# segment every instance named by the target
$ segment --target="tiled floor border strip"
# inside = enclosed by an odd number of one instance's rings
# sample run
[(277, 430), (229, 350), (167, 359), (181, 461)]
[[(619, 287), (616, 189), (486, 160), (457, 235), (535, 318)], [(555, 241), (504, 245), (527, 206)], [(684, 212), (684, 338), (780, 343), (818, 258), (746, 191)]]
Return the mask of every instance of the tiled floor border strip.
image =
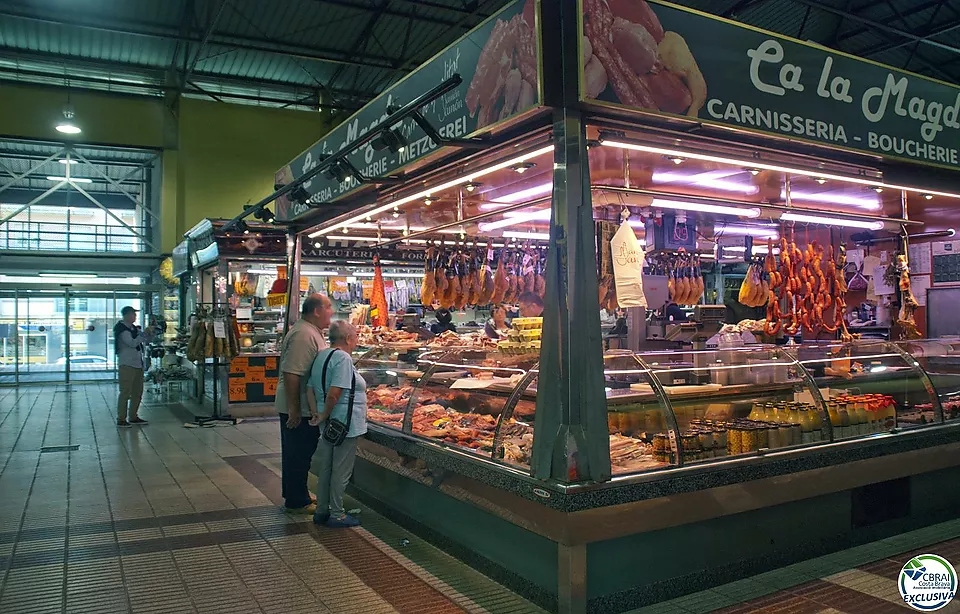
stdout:
[[(77, 524), (68, 524), (70, 535), (81, 536), (152, 528), (169, 527), (185, 524), (202, 523), (228, 520), (275, 516), (277, 511), (276, 506), (256, 506), (245, 508), (239, 508), (170, 515)], [(12, 543), (16, 541), (28, 541), (61, 537), (65, 537), (67, 533), (67, 526), (60, 525), (40, 528), (29, 528), (18, 531), (0, 532), (0, 545)]]
[[(403, 601), (408, 601), (411, 594), (421, 595), (419, 602), (443, 600), (435, 605), (445, 610), (447, 605), (457, 608), (455, 603), (436, 588), (428, 584), (405, 567), (385, 555), (382, 551), (353, 531), (331, 531), (316, 528), (310, 523), (307, 531), (346, 567), (394, 607), (403, 612)], [(274, 503), (281, 504), (279, 477), (257, 459), (246, 457), (229, 457), (224, 459)], [(393, 566), (393, 575), (408, 576), (407, 582), (398, 582), (395, 577), (389, 581), (384, 574), (376, 571), (376, 567), (387, 568)], [(369, 565), (369, 561), (376, 561), (376, 565)]]

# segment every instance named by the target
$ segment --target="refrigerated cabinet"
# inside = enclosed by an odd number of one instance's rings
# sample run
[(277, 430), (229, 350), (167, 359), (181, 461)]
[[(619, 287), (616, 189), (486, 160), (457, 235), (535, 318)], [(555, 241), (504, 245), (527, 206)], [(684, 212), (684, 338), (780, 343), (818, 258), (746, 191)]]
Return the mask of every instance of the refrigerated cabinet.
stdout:
[(358, 495), (550, 609), (561, 608), (568, 591), (585, 590), (590, 611), (619, 611), (757, 570), (852, 544), (936, 518), (953, 516), (960, 507), (960, 495), (945, 487), (960, 459), (960, 427), (945, 420), (943, 405), (960, 394), (960, 371), (949, 357), (960, 351), (960, 340), (903, 344), (866, 340), (847, 343), (749, 347), (709, 351), (644, 352), (616, 351), (604, 353), (604, 371), (612, 471), (611, 480), (599, 483), (534, 480), (530, 467), (533, 438), (545, 435), (536, 427), (537, 356), (458, 348), (428, 352), (406, 348), (372, 348), (356, 360), (368, 386), (368, 437), (361, 445), (354, 483)]

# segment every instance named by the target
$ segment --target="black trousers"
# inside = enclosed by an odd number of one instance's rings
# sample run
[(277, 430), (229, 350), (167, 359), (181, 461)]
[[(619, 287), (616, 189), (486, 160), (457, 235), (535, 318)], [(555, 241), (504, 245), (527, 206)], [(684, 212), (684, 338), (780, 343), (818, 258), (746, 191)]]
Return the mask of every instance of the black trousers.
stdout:
[(317, 448), (320, 434), (319, 426), (309, 426), (308, 418), (304, 418), (296, 429), (288, 429), (286, 425), (289, 414), (279, 413), (281, 434), (282, 492), (286, 507), (291, 509), (304, 507), (311, 504), (311, 497), (307, 485), (308, 476), (313, 456)]

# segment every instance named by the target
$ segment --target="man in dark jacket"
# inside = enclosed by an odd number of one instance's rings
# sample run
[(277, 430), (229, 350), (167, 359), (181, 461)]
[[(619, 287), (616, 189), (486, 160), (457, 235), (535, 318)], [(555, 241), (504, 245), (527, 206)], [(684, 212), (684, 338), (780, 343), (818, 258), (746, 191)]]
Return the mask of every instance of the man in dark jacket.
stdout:
[(119, 390), (117, 416), (117, 427), (147, 424), (146, 420), (139, 418), (138, 411), (142, 398), (144, 382), (144, 372), (147, 365), (144, 355), (145, 345), (151, 342), (155, 333), (152, 327), (143, 332), (135, 324), (138, 311), (133, 306), (125, 306), (121, 311), (122, 318), (114, 327), (115, 350), (117, 355)]

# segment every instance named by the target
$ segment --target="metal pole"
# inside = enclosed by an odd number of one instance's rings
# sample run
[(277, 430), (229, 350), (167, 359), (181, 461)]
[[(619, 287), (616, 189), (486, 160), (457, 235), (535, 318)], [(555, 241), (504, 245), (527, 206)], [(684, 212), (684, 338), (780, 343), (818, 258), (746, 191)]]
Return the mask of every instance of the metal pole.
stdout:
[(70, 288), (64, 288), (64, 298), (65, 302), (64, 313), (65, 329), (64, 334), (65, 356), (65, 385), (70, 383)]
[(19, 308), (19, 290), (14, 290), (14, 296), (15, 300), (14, 309), (14, 323), (15, 347), (14, 351), (15, 355), (15, 381), (16, 385), (19, 385), (20, 347), (20, 339)]
[[(541, 3), (541, 23), (560, 25), (543, 29), (543, 71), (545, 102), (554, 109), (554, 181), (543, 327), (543, 342), (540, 359), (536, 413), (537, 435), (534, 440), (531, 468), (534, 477), (565, 482), (609, 480), (611, 474), (600, 321), (598, 317), (598, 286), (595, 251), (596, 240), (592, 206), (585, 126), (579, 107), (579, 77), (582, 62), (578, 45), (568, 41), (580, 41), (579, 23), (580, 13), (578, 0), (559, 0)], [(576, 604), (566, 604), (560, 610), (577, 609)]]

